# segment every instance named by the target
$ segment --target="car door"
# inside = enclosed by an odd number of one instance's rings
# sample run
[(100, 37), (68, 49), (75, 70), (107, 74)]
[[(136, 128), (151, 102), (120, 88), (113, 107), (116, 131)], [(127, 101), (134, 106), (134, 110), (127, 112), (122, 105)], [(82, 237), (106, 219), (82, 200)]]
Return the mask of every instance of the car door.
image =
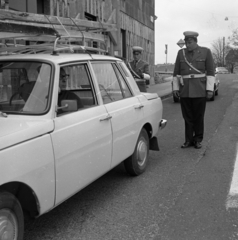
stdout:
[(111, 167), (115, 166), (133, 153), (136, 142), (142, 126), (143, 118), (143, 105), (139, 101), (137, 97), (133, 96), (132, 92), (128, 84), (116, 64), (111, 62), (93, 62), (92, 66), (96, 76), (103, 102), (111, 118), (113, 137), (113, 149), (112, 162)]
[[(91, 79), (88, 69), (87, 64), (73, 64), (75, 65), (64, 66), (64, 72), (69, 78), (67, 82), (66, 90), (76, 94), (81, 98), (81, 102), (86, 96), (88, 100), (91, 96), (93, 99), (93, 103), (90, 107), (85, 105), (77, 111), (68, 111), (66, 110), (59, 114), (57, 116), (54, 120), (55, 124), (55, 129), (52, 135), (52, 140), (54, 148), (56, 172), (56, 204), (61, 202), (81, 189), (106, 172), (110, 169), (112, 145), (112, 138), (111, 125), (106, 108), (102, 105), (98, 105)], [(69, 103), (74, 100), (68, 99)], [(65, 108), (60, 107), (62, 111)]]

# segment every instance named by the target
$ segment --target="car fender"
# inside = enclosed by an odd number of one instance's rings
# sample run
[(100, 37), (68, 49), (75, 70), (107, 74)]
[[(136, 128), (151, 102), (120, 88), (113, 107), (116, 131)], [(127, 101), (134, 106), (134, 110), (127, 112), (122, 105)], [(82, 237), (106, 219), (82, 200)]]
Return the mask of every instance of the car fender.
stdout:
[(146, 123), (150, 124), (152, 129), (151, 134), (151, 138), (155, 136), (158, 133), (159, 129), (160, 121), (162, 120), (163, 108), (162, 101), (160, 97), (159, 97), (157, 93), (144, 93), (140, 95), (139, 94), (138, 98), (141, 103), (144, 107), (143, 108), (144, 120), (144, 124)]
[(40, 215), (50, 209), (54, 206), (55, 196), (55, 167), (54, 156), (51, 138), (49, 134), (44, 134), (44, 135), (36, 137), (35, 138), (15, 145), (4, 149), (0, 151), (0, 186), (8, 183), (15, 182), (22, 183), (26, 185), (31, 189), (38, 200), (39, 206), (38, 206)]

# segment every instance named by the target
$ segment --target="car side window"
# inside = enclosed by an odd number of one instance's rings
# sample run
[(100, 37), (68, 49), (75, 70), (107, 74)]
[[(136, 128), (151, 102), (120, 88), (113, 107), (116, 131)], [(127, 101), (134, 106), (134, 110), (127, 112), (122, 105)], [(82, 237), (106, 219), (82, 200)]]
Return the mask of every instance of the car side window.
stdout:
[(124, 98), (127, 98), (132, 97), (132, 94), (129, 89), (128, 86), (125, 81), (121, 73), (117, 67), (116, 64), (113, 64), (117, 77), (118, 76), (123, 92)]
[(121, 83), (111, 63), (105, 62), (93, 62), (92, 65), (99, 85), (100, 91), (103, 101), (104, 105), (105, 104), (124, 99), (125, 97), (122, 90)]
[(119, 65), (123, 71), (126, 77), (130, 76), (130, 73), (126, 66), (124, 62), (120, 62)]
[(73, 112), (95, 106), (97, 105), (94, 90), (87, 66), (86, 64), (79, 64), (75, 65), (61, 66), (60, 71), (59, 87), (58, 104), (58, 112), (57, 110), (58, 115)]

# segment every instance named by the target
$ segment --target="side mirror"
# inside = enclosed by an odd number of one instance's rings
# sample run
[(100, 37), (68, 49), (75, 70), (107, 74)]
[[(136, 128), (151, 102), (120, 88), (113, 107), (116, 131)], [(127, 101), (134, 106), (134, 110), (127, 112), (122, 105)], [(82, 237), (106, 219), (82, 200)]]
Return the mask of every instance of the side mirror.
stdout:
[(69, 112), (76, 111), (78, 110), (77, 105), (77, 101), (75, 100), (62, 100), (61, 102), (61, 106), (56, 108), (58, 109), (56, 110), (62, 109), (63, 112)]

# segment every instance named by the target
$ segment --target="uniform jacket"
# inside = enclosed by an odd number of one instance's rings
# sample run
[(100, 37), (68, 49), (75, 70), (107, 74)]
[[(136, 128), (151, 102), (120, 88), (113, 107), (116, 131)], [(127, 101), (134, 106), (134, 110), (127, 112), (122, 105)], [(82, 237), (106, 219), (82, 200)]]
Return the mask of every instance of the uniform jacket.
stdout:
[(146, 73), (146, 74), (150, 75), (149, 72), (149, 64), (146, 62), (140, 59), (136, 64), (134, 60), (130, 62), (130, 65), (133, 71), (136, 73), (142, 78), (142, 73)]
[[(212, 56), (210, 49), (203, 47), (198, 46), (194, 51), (193, 55), (185, 48), (185, 55), (188, 62), (194, 67), (204, 73), (208, 76), (213, 76), (212, 79), (214, 79), (214, 64)], [(212, 90), (214, 86), (213, 82), (212, 89), (208, 89), (207, 78), (203, 77), (201, 78), (183, 78), (183, 85), (179, 84), (180, 97), (186, 97), (193, 98), (202, 97), (206, 97), (206, 90)], [(180, 49), (177, 55), (173, 76), (182, 75), (182, 76), (192, 74), (200, 74), (190, 67), (185, 61), (183, 54), (183, 49)]]

